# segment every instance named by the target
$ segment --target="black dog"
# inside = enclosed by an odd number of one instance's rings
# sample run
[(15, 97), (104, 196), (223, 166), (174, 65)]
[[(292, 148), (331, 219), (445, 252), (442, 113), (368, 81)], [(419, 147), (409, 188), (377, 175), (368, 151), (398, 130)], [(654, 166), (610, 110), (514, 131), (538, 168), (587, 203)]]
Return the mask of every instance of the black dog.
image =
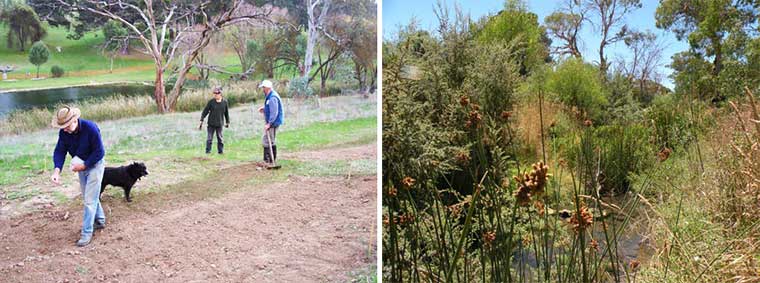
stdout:
[(136, 181), (149, 174), (144, 163), (133, 162), (132, 164), (126, 166), (116, 167), (106, 167), (105, 169), (101, 187), (101, 194), (103, 193), (107, 185), (122, 187), (124, 191), (127, 202), (131, 202), (130, 192)]

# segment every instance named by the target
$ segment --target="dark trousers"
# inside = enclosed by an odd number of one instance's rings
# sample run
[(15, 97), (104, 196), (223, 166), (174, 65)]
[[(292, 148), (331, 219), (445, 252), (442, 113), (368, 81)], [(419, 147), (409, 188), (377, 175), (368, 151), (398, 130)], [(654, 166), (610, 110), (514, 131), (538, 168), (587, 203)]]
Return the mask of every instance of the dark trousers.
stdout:
[(223, 153), (223, 147), (224, 147), (222, 127), (220, 125), (219, 127), (213, 126), (209, 126), (208, 125), (207, 130), (206, 153), (210, 153), (213, 139), (214, 133), (216, 133), (217, 141), (217, 145), (218, 153)]

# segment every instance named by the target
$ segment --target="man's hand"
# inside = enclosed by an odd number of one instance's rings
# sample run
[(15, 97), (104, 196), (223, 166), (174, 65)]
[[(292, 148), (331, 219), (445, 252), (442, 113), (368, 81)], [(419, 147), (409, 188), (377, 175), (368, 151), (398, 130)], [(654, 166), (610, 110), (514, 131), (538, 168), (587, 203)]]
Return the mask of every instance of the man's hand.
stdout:
[(260, 113), (264, 113), (264, 107), (262, 106), (258, 108), (258, 112)]
[(77, 172), (84, 171), (86, 168), (86, 166), (82, 164), (77, 164), (72, 166), (72, 171)]
[(229, 123), (228, 123), (224, 126), (227, 128), (229, 128)]
[(59, 168), (55, 168), (54, 172), (51, 177), (51, 181), (56, 185), (60, 185), (61, 184), (60, 179), (60, 170)]
[(200, 121), (200, 123), (198, 127), (198, 130), (202, 130), (203, 121)]
[(268, 122), (265, 126), (265, 130), (269, 130), (270, 129), (270, 125)]

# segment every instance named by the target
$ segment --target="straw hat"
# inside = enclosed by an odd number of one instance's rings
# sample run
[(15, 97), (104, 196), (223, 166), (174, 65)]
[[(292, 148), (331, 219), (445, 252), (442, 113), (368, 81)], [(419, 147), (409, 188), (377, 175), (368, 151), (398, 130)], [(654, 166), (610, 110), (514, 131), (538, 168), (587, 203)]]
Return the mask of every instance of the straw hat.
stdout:
[(81, 113), (79, 109), (75, 107), (65, 106), (59, 109), (56, 113), (52, 120), (51, 125), (52, 127), (61, 129), (69, 126), (80, 117)]

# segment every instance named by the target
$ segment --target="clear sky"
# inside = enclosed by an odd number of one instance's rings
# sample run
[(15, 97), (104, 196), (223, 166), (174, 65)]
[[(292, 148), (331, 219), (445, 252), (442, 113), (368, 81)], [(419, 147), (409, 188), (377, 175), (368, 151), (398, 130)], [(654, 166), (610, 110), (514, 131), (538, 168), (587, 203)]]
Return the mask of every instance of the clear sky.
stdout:
[[(384, 0), (382, 5), (383, 29), (383, 38), (393, 38), (400, 26), (408, 24), (413, 17), (417, 20), (420, 28), (432, 31), (437, 20), (433, 10), (436, 0)], [(628, 16), (626, 23), (632, 28), (643, 31), (649, 30), (657, 34), (666, 47), (663, 54), (662, 65), (658, 71), (662, 76), (662, 84), (669, 88), (673, 88), (672, 80), (668, 78), (672, 70), (665, 66), (670, 63), (672, 54), (688, 49), (688, 43), (677, 41), (673, 33), (656, 28), (654, 15), (659, 1), (655, 0), (642, 0), (643, 7), (636, 10)], [(504, 7), (504, 0), (447, 0), (445, 4), (453, 10), (454, 3), (458, 4), (465, 14), (469, 14), (471, 18), (476, 19), (489, 14), (495, 14)], [(586, 61), (598, 61), (598, 47), (600, 39), (599, 32), (590, 26), (586, 24), (580, 34), (582, 41), (580, 48)], [(527, 0), (529, 10), (539, 15), (539, 21), (543, 24), (544, 18), (558, 8), (562, 1), (546, 0)], [(623, 43), (619, 42), (612, 46), (608, 46), (605, 50), (609, 62), (614, 62), (616, 58), (629, 58), (630, 52)]]

